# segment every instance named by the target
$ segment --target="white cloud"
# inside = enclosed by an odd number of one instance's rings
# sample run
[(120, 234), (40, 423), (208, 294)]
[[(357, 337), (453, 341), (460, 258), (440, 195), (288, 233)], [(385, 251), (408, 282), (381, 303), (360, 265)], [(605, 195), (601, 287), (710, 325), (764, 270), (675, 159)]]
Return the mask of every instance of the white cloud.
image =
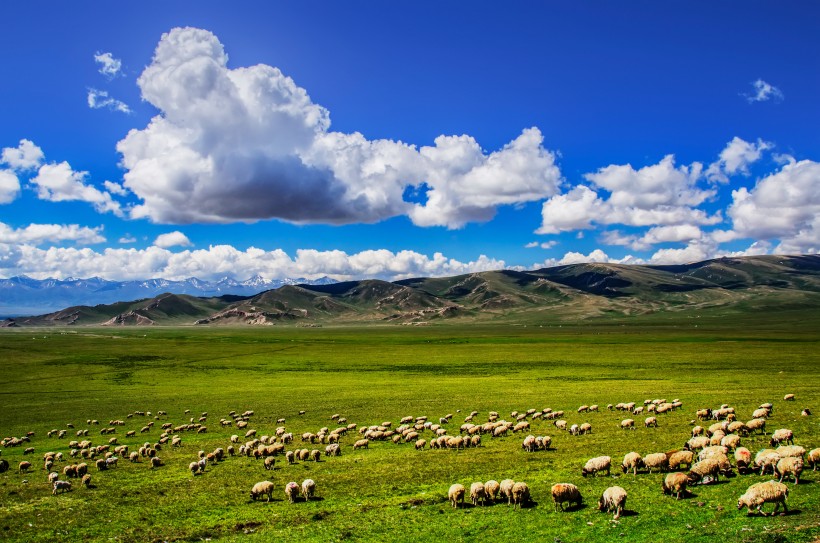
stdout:
[(123, 113), (130, 114), (131, 110), (127, 104), (110, 96), (107, 91), (93, 88), (88, 88), (87, 100), (88, 106), (93, 109), (107, 108), (113, 111), (118, 111)]
[(112, 79), (120, 73), (122, 66), (121, 60), (113, 57), (112, 53), (108, 52), (101, 53), (99, 51), (94, 54), (94, 61), (100, 65), (98, 72), (111, 79)]
[(20, 190), (20, 185), (19, 180), (13, 172), (8, 170), (0, 170), (0, 204), (6, 204), (15, 200), (19, 194)]
[(772, 85), (761, 79), (759, 79), (751, 83), (754, 91), (752, 94), (744, 94), (744, 95), (749, 103), (766, 101), (773, 99), (777, 101), (782, 100), (784, 96), (780, 89)]
[(137, 239), (129, 234), (126, 234), (126, 235), (120, 238), (119, 237), (118, 243), (123, 244), (129, 244), (134, 243), (138, 240)]
[(463, 262), (435, 253), (432, 257), (411, 251), (370, 250), (354, 254), (337, 251), (298, 250), (293, 257), (281, 250), (265, 251), (254, 247), (243, 251), (227, 245), (211, 246), (207, 249), (175, 252), (154, 246), (143, 249), (107, 248), (102, 253), (86, 248), (56, 248), (40, 249), (30, 245), (0, 245), (0, 276), (28, 275), (39, 278), (52, 277), (56, 278), (97, 276), (114, 280), (137, 279), (160, 277), (176, 280), (193, 276), (205, 279), (217, 279), (227, 276), (243, 279), (257, 274), (269, 279), (293, 277), (317, 278), (326, 275), (342, 280), (377, 278), (392, 280), (422, 276), (446, 276), (505, 268), (505, 262), (481, 255), (475, 261)]
[(797, 161), (792, 160), (778, 171), (758, 181), (752, 189), (741, 188), (732, 192), (733, 202), (726, 212), (731, 219), (735, 235), (741, 238), (750, 238), (758, 240), (779, 240), (780, 244), (774, 252), (801, 253), (817, 252), (820, 248), (820, 163), (809, 160)]
[(23, 228), (15, 229), (0, 221), (0, 244), (24, 244), (39, 245), (43, 243), (57, 243), (67, 241), (72, 241), (79, 245), (87, 245), (105, 242), (107, 240), (99, 233), (103, 230), (102, 226), (90, 228), (80, 226), (76, 224), (65, 225), (53, 224), (31, 224)]
[(704, 190), (697, 187), (697, 183), (701, 176), (702, 165), (696, 162), (689, 166), (675, 166), (674, 155), (667, 155), (659, 163), (635, 170), (631, 165), (611, 165), (584, 176), (596, 188), (610, 194), (608, 198), (592, 188), (582, 185), (577, 185), (567, 193), (552, 197), (542, 205), (542, 225), (535, 233), (554, 234), (562, 231), (593, 228), (594, 225), (621, 224), (632, 226), (674, 225), (681, 224), (714, 224), (721, 221), (720, 215), (711, 216), (696, 207), (716, 194), (714, 189)]
[(525, 244), (525, 248), (535, 248), (550, 249), (558, 244), (558, 240), (551, 240), (544, 242), (538, 242), (536, 241)]
[(78, 171), (73, 171), (70, 165), (66, 161), (59, 163), (53, 163), (45, 164), (40, 167), (36, 176), (29, 181), (37, 188), (37, 195), (39, 199), (57, 202), (62, 201), (73, 201), (77, 200), (91, 203), (98, 212), (111, 212), (118, 216), (122, 215), (120, 204), (112, 199), (110, 194), (85, 183), (88, 172)]
[(738, 137), (734, 137), (727, 145), (719, 155), (719, 160), (711, 164), (705, 172), (706, 177), (711, 181), (725, 183), (729, 182), (729, 176), (739, 173), (748, 176), (749, 172), (748, 166), (761, 158), (763, 151), (771, 149), (773, 145), (758, 138), (757, 144), (748, 142)]
[(19, 171), (32, 170), (38, 168), (42, 163), (44, 159), (44, 154), (41, 148), (28, 139), (21, 139), (17, 148), (13, 148), (7, 147), (2, 150), (2, 155), (0, 155), (0, 163), (4, 163), (14, 170)]
[(191, 242), (185, 234), (179, 231), (172, 232), (159, 235), (152, 244), (158, 247), (167, 249), (176, 246), (192, 246)]
[[(471, 221), (486, 221), (493, 217), (497, 206), (529, 202), (555, 194), (560, 175), (552, 153), (543, 148), (541, 132), (532, 127), (501, 149), (487, 155), (471, 136), (443, 136), (436, 139), (434, 146), (420, 148), (393, 140), (369, 140), (359, 133), (330, 132), (329, 111), (312, 101), (306, 91), (276, 68), (262, 64), (230, 69), (224, 47), (211, 32), (192, 28), (175, 28), (161, 38), (151, 63), (137, 79), (144, 99), (160, 110), (144, 130), (132, 130), (117, 146), (126, 169), (124, 185), (143, 202), (132, 209), (132, 216), (165, 224), (246, 222), (274, 218), (297, 223), (342, 224), (377, 221), (406, 214), (418, 225), (458, 228)], [(426, 202), (416, 205), (402, 199), (408, 186), (425, 190)]]
[(672, 243), (689, 242), (702, 239), (705, 236), (698, 226), (687, 224), (675, 225), (659, 226), (651, 228), (641, 235), (626, 235), (616, 230), (605, 232), (602, 237), (602, 241), (608, 245), (628, 246), (634, 250), (639, 251), (643, 251), (651, 248), (652, 246), (663, 243)]
[(109, 181), (110, 180), (105, 180), (103, 184), (106, 190), (112, 194), (120, 196), (127, 196), (128, 192), (123, 186), (117, 183)]

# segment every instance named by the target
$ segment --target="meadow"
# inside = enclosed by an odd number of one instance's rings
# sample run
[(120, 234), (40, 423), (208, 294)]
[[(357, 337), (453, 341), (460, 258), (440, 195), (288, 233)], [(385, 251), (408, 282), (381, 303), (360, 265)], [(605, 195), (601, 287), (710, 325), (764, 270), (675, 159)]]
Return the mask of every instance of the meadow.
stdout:
[[(0, 538), (4, 541), (314, 541), (523, 540), (535, 537), (543, 541), (816, 541), (820, 536), (820, 472), (805, 471), (799, 485), (789, 482), (789, 515), (772, 517), (750, 516), (736, 508), (737, 498), (753, 483), (771, 479), (771, 475), (742, 475), (691, 488), (691, 495), (679, 501), (661, 493), (662, 473), (621, 474), (623, 455), (633, 450), (644, 454), (679, 449), (690, 436), (696, 409), (730, 404), (744, 421), (761, 402), (775, 404), (767, 429), (792, 428), (796, 443), (809, 450), (820, 446), (820, 338), (814, 322), (758, 318), (740, 324), (717, 318), (699, 321), (546, 325), (447, 325), (424, 327), (378, 326), (347, 328), (249, 327), (201, 328), (190, 327), (9, 329), (0, 331), (0, 437), (30, 433), (34, 454), (23, 456), (23, 447), (1, 449), (12, 469), (0, 475)], [(569, 424), (591, 422), (593, 433), (574, 437), (543, 420), (531, 421), (530, 434), (552, 436), (552, 450), (527, 453), (520, 447), (526, 432), (498, 438), (483, 435), (481, 448), (416, 451), (411, 443), (371, 442), (369, 450), (352, 450), (355, 431), (342, 439), (342, 456), (288, 465), (280, 455), (272, 472), (252, 458), (230, 457), (194, 477), (187, 469), (199, 452), (229, 446), (229, 436), (243, 432), (218, 424), (231, 411), (254, 410), (249, 427), (271, 436), (280, 418), (297, 439), (290, 448), (325, 448), (299, 442), (300, 434), (337, 425), (329, 417), (337, 413), (362, 427), (409, 417), (455, 415), (446, 427), (453, 436), (471, 410), (482, 423), (493, 409), (509, 421), (511, 411), (562, 409)], [(161, 423), (183, 424), (207, 411), (207, 433), (182, 432), (183, 447), (158, 451), (165, 465), (153, 470), (145, 460), (98, 473), (91, 462), (92, 489), (82, 488), (75, 479), (73, 491), (53, 496), (41, 464), (43, 451), (68, 452), (72, 432), (62, 439), (45, 437), (50, 429), (87, 429), (95, 446), (109, 441), (98, 433), (113, 418), (127, 421), (114, 435), (132, 450), (159, 439)], [(505, 479), (528, 482), (533, 502), (519, 511), (504, 504), (453, 509), (446, 500), (450, 484)], [(605, 409), (609, 403), (680, 398), (683, 408), (658, 416), (659, 428), (643, 428), (643, 417)], [(628, 491), (627, 512), (617, 521), (596, 509), (598, 497), (610, 485), (620, 485)], [(585, 502), (580, 509), (556, 512), (549, 489), (557, 481), (578, 484)], [(318, 499), (290, 504), (284, 496), (286, 482), (315, 479)], [(614, 468), (610, 477), (582, 478), (580, 472), (587, 458), (611, 455)], [(273, 502), (250, 500), (252, 484), (268, 479), (276, 485)], [(167, 411), (147, 434), (138, 433), (150, 418), (130, 413)], [(768, 445), (769, 435), (741, 439), (753, 453)], [(581, 404), (600, 404), (599, 413), (576, 413)], [(15, 466), (25, 458), (34, 466), (28, 474), (19, 474)], [(618, 428), (624, 417), (637, 420), (634, 432)], [(786, 393), (796, 394), (795, 402), (782, 401)], [(811, 408), (813, 416), (800, 416), (802, 408)], [(88, 426), (87, 419), (99, 419), (100, 426)], [(125, 438), (126, 430), (138, 430), (134, 438)]]

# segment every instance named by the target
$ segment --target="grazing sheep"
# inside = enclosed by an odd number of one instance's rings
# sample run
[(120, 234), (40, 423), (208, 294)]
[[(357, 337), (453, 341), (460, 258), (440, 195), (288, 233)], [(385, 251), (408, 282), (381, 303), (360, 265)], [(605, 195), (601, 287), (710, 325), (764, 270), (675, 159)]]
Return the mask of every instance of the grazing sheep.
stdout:
[(361, 439), (356, 441), (353, 445), (353, 449), (355, 450), (361, 448), (369, 449), (369, 440), (367, 439)]
[(588, 475), (595, 476), (599, 471), (601, 472), (605, 471), (607, 476), (610, 476), (611, 462), (611, 457), (607, 456), (600, 456), (588, 460), (582, 470), (581, 474), (584, 478)]
[(817, 468), (820, 464), (820, 448), (815, 448), (808, 452), (807, 463), (812, 469), (812, 471), (816, 471)]
[(567, 483), (556, 483), (551, 488), (551, 493), (556, 510), (565, 511), (562, 503), (568, 503), (572, 506), (580, 506), (582, 503), (582, 497), (578, 487), (573, 484)]
[(667, 453), (668, 459), (668, 468), (672, 471), (681, 469), (684, 464), (688, 469), (693, 462), (694, 456), (693, 451), (675, 451)]
[(746, 427), (749, 434), (751, 434), (757, 431), (765, 435), (766, 431), (765, 429), (766, 423), (766, 418), (754, 418), (746, 423)]
[(742, 447), (737, 447), (734, 452), (735, 461), (739, 472), (744, 474), (748, 469), (752, 460), (751, 453), (748, 448)]
[(789, 429), (777, 429), (772, 435), (770, 441), (770, 446), (776, 446), (785, 443), (793, 444), (793, 432)]
[(18, 466), (18, 469), (20, 473), (24, 473), (28, 471), (31, 467), (31, 463), (27, 461), (21, 461)]
[(91, 475), (89, 474), (84, 474), (81, 480), (81, 483), (85, 488), (90, 489), (91, 487)]
[(448, 499), (451, 504), (453, 508), (457, 508), (459, 500), (463, 504), (465, 493), (465, 487), (462, 485), (457, 483), (450, 486), (448, 493)]
[(530, 490), (527, 484), (523, 482), (516, 482), (512, 489), (513, 506), (515, 510), (516, 505), (519, 509), (528, 503), (530, 498)]
[(739, 499), (737, 505), (739, 511), (746, 506), (749, 514), (753, 514), (753, 507), (763, 516), (768, 515), (762, 510), (762, 506), (766, 503), (776, 503), (772, 514), (777, 513), (779, 506), (783, 505), (784, 511), (788, 512), (786, 501), (788, 497), (789, 491), (786, 485), (776, 481), (767, 481), (751, 485), (743, 495)]
[(200, 470), (200, 466), (199, 462), (193, 462), (189, 463), (189, 470), (191, 471), (192, 475), (196, 476), (199, 472)]
[(488, 480), (484, 485), (486, 498), (487, 497), (490, 501), (495, 502), (499, 494), (500, 490), (500, 485), (497, 481), (493, 480)]
[[(657, 420), (655, 416), (650, 416), (645, 419), (645, 426), (646, 428), (653, 427), (657, 428), (658, 426)], [(617, 487), (612, 487), (615, 488), (619, 488)]]
[(811, 416), (812, 413), (811, 413), (810, 409), (806, 408), (804, 408), (801, 412), (801, 416)]
[(648, 468), (650, 475), (653, 469), (657, 469), (660, 472), (668, 471), (669, 467), (669, 461), (667, 455), (664, 453), (653, 453), (644, 457), (643, 460), (645, 467)]
[(51, 483), (59, 479), (59, 474), (56, 472), (50, 472), (47, 477), (48, 482)]
[(780, 475), (779, 482), (783, 482), (784, 477), (788, 478), (789, 475), (793, 476), (795, 484), (799, 484), (798, 480), (802, 472), (804, 464), (802, 458), (796, 457), (784, 457), (779, 460), (775, 468), (775, 473)]
[(288, 482), (285, 487), (284, 491), (286, 496), (291, 504), (295, 503), (295, 501), (299, 494), (301, 490), (299, 485), (295, 482)]
[(140, 455), (137, 451), (134, 451), (129, 454), (129, 461), (133, 463), (138, 463)]
[(72, 484), (68, 481), (57, 480), (52, 483), (53, 487), (52, 495), (56, 495), (60, 491), (66, 492), (71, 490)]
[(306, 501), (310, 501), (315, 494), (316, 484), (312, 479), (307, 479), (303, 481), (301, 487), (301, 491), (302, 495)]
[(740, 436), (734, 434), (730, 434), (725, 436), (721, 439), (720, 444), (730, 450), (736, 449), (740, 444)]
[(629, 429), (634, 430), (635, 428), (635, 421), (632, 419), (625, 419), (621, 421), (620, 426), (621, 429)]
[(606, 489), (599, 500), (598, 505), (598, 510), (603, 511), (610, 512), (614, 511), (614, 520), (618, 520), (626, 505), (627, 495), (626, 491), (621, 487), (617, 486), (613, 486)]
[(795, 395), (793, 394), (786, 394), (784, 397), (784, 401), (794, 401), (795, 399)]
[(755, 467), (760, 469), (760, 475), (764, 474), (767, 468), (771, 468), (772, 475), (775, 472), (777, 461), (778, 463), (781, 457), (775, 450), (769, 449), (761, 449), (755, 456)]
[(270, 470), (274, 469), (275, 459), (275, 458), (271, 456), (264, 458), (264, 467), (266, 470)]
[(644, 466), (642, 457), (639, 453), (635, 452), (630, 452), (625, 455), (622, 464), (622, 469), (623, 473), (628, 473), (631, 469), (634, 475), (637, 475), (637, 470)]
[(4, 459), (0, 459), (0, 473), (3, 473), (9, 470), (9, 463)]
[(484, 484), (481, 482), (475, 482), (471, 484), (470, 491), (470, 498), (474, 506), (477, 506), (479, 501), (481, 501), (481, 506), (486, 505), (486, 490)]
[(782, 446), (778, 447), (776, 451), (780, 456), (781, 458), (788, 457), (798, 457), (802, 459), (806, 455), (805, 447), (792, 445), (790, 446)]
[(580, 425), (579, 429), (579, 433), (583, 435), (583, 434), (587, 434), (592, 433), (592, 427), (590, 423), (585, 422)]
[(507, 498), (508, 502), (508, 505), (512, 503), (512, 489), (515, 484), (513, 480), (509, 479), (505, 479), (501, 481), (499, 486), (501, 498)]
[(725, 465), (716, 458), (707, 458), (692, 465), (688, 474), (690, 484), (700, 483), (705, 484), (707, 478), (713, 481), (718, 481), (720, 472), (729, 469), (727, 460)]
[(250, 492), (250, 498), (255, 502), (260, 496), (267, 495), (267, 501), (270, 502), (272, 498), (272, 494), (274, 489), (274, 484), (268, 480), (254, 484)]
[(152, 469), (157, 468), (162, 466), (163, 464), (162, 460), (158, 457), (154, 456), (155, 457), (151, 457), (151, 467)]
[(686, 488), (689, 482), (689, 478), (686, 473), (670, 473), (667, 475), (662, 483), (662, 490), (664, 494), (674, 494), (679, 501), (682, 494), (686, 494), (687, 490)]

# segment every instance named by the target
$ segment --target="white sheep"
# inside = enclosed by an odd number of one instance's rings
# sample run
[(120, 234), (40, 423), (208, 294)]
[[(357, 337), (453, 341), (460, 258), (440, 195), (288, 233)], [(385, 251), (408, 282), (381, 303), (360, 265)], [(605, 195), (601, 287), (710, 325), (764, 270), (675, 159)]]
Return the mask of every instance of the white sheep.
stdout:
[(807, 460), (807, 464), (811, 467), (813, 471), (816, 471), (817, 467), (820, 466), (820, 448), (815, 448), (808, 452)]
[(770, 446), (776, 446), (785, 443), (793, 444), (793, 432), (789, 429), (777, 429), (772, 435), (770, 441)]
[(259, 483), (254, 484), (250, 492), (250, 496), (252, 500), (256, 501), (260, 496), (267, 495), (267, 501), (270, 502), (272, 498), (272, 494), (274, 489), (274, 485), (271, 481), (267, 481), (257, 482)]
[(668, 468), (673, 471), (679, 469), (685, 464), (688, 469), (693, 462), (694, 456), (694, 452), (685, 450), (683, 451), (675, 451), (667, 453), (668, 459)]
[(448, 493), (448, 499), (451, 504), (453, 508), (457, 508), (459, 501), (463, 504), (465, 493), (465, 487), (462, 485), (457, 483), (450, 486)]
[(484, 483), (485, 493), (486, 496), (490, 501), (495, 502), (499, 494), (500, 490), (500, 484), (494, 480), (490, 480)]
[(631, 469), (634, 475), (637, 475), (637, 470), (644, 466), (642, 457), (639, 453), (635, 452), (630, 452), (625, 455), (622, 464), (622, 469), (623, 473), (628, 473)]
[(486, 504), (486, 490), (484, 484), (481, 482), (473, 482), (470, 487), (470, 498), (474, 506), (477, 506), (480, 500), (482, 506)]
[(794, 401), (795, 399), (795, 395), (793, 394), (786, 394), (784, 397), (784, 401)]
[(56, 480), (52, 483), (53, 489), (52, 495), (56, 495), (60, 491), (66, 492), (67, 491), (71, 491), (71, 486), (72, 488), (71, 482), (67, 481)]
[(551, 494), (553, 499), (554, 505), (557, 510), (564, 511), (563, 503), (569, 503), (573, 506), (580, 506), (582, 503), (582, 497), (578, 487), (573, 484), (567, 483), (556, 483), (551, 488)]
[(766, 418), (754, 418), (751, 420), (746, 422), (746, 428), (750, 434), (758, 431), (763, 434), (767, 433), (766, 432)]
[(91, 487), (91, 476), (90, 474), (86, 474), (82, 476), (81, 483), (85, 488), (90, 489)]
[(767, 468), (771, 468), (772, 473), (774, 474), (775, 468), (781, 457), (774, 449), (761, 449), (755, 456), (755, 467), (760, 469), (760, 475), (764, 474)]
[(598, 505), (598, 510), (603, 511), (610, 512), (614, 511), (614, 520), (618, 520), (626, 505), (627, 495), (626, 491), (621, 486), (613, 486), (606, 489), (599, 500)]
[(753, 507), (763, 516), (768, 515), (761, 509), (765, 503), (775, 503), (773, 514), (777, 513), (779, 506), (782, 504), (785, 511), (788, 512), (786, 501), (788, 497), (789, 491), (788, 487), (784, 484), (777, 481), (767, 481), (751, 485), (743, 495), (739, 499), (737, 505), (739, 511), (746, 506), (749, 514), (753, 514)]
[(268, 456), (270, 457), (265, 457), (264, 462), (264, 467), (266, 470), (270, 470), (274, 469), (275, 459), (273, 456)]
[(607, 476), (610, 476), (611, 462), (611, 457), (607, 456), (600, 456), (588, 460), (582, 470), (581, 474), (584, 478), (588, 475), (594, 476), (599, 472), (606, 472)]
[(775, 469), (776, 474), (780, 475), (779, 483), (780, 481), (782, 483), (784, 478), (788, 478), (789, 475), (793, 476), (795, 484), (799, 484), (798, 479), (802, 472), (804, 464), (802, 458), (798, 457), (784, 457), (779, 460)]
[(802, 459), (806, 453), (805, 449), (801, 446), (793, 445), (787, 446), (779, 446), (776, 451), (782, 458), (787, 457), (798, 457)]
[(653, 469), (657, 469), (660, 472), (666, 472), (669, 468), (669, 461), (667, 455), (664, 453), (653, 453), (645, 456), (643, 459), (644, 466), (648, 468), (651, 474)]
[(621, 421), (620, 426), (621, 429), (629, 429), (634, 430), (635, 428), (635, 421), (632, 419), (625, 419)]
[(752, 460), (751, 453), (746, 447), (737, 447), (734, 452), (735, 462), (739, 472), (744, 473), (748, 468), (751, 464)]
[(193, 462), (189, 463), (189, 469), (191, 472), (193, 476), (195, 476), (199, 473), (200, 469), (200, 465), (199, 462)]
[(311, 479), (307, 479), (302, 482), (301, 489), (302, 495), (306, 501), (310, 501), (314, 497), (316, 488), (316, 483)]
[(512, 504), (512, 489), (515, 483), (512, 479), (503, 479), (500, 484), (500, 492), (502, 497), (508, 499), (508, 504)]

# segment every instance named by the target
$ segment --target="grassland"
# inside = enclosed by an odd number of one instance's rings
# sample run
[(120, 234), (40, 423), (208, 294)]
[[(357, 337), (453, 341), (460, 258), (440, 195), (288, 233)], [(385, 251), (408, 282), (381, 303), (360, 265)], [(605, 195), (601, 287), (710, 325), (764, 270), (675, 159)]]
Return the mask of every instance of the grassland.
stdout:
[[(806, 471), (799, 485), (790, 484), (789, 516), (749, 517), (734, 506), (749, 484), (771, 478), (744, 474), (716, 484), (694, 487), (692, 497), (680, 501), (661, 495), (659, 473), (582, 479), (580, 469), (586, 459), (606, 453), (618, 466), (624, 454), (635, 449), (643, 454), (681, 447), (689, 436), (696, 408), (729, 403), (745, 421), (762, 401), (776, 404), (769, 428), (788, 427), (807, 450), (820, 446), (820, 338), (814, 317), (785, 322), (773, 316), (751, 315), (745, 321), (688, 317), (675, 321), (626, 321), (592, 325), (379, 327), (310, 329), (275, 327), (252, 328), (26, 329), (0, 331), (0, 436), (32, 433), (34, 471), (23, 476), (13, 469), (23, 457), (22, 447), (1, 450), (13, 468), (0, 476), (0, 540), (7, 541), (341, 541), (520, 540), (563, 541), (814, 541), (820, 538), (820, 472)], [(449, 426), (454, 434), (469, 411), (502, 413), (548, 407), (565, 410), (568, 423), (591, 422), (593, 434), (573, 437), (544, 421), (533, 421), (531, 434), (552, 436), (555, 450), (528, 454), (521, 449), (522, 434), (496, 439), (483, 436), (483, 447), (461, 451), (415, 451), (412, 446), (380, 442), (363, 451), (352, 451), (353, 435), (343, 439), (343, 456), (288, 466), (280, 456), (272, 473), (251, 458), (230, 458), (193, 478), (186, 468), (198, 451), (227, 446), (233, 428), (220, 429), (218, 420), (230, 411), (255, 410), (251, 425), (260, 435), (272, 433), (280, 417), (295, 435), (332, 425), (330, 414), (339, 413), (362, 426), (407, 416), (457, 414)], [(188, 422), (185, 411), (209, 413), (207, 434), (182, 433), (183, 448), (159, 452), (167, 466), (152, 471), (145, 461), (91, 474), (95, 487), (52, 496), (39, 460), (46, 450), (68, 452), (68, 440), (48, 439), (45, 432), (71, 424), (87, 429), (86, 419), (125, 419), (128, 424), (117, 431), (120, 442), (136, 447), (159, 438), (159, 428), (126, 440), (124, 431), (142, 428), (147, 419), (125, 417), (136, 410), (167, 411), (170, 423)], [(506, 478), (529, 483), (534, 504), (517, 512), (505, 505), (452, 510), (445, 500), (450, 484)], [(659, 417), (660, 428), (622, 431), (616, 427), (625, 414), (606, 411), (577, 415), (578, 405), (642, 401), (651, 398), (681, 398), (684, 409)], [(555, 512), (548, 491), (554, 482), (573, 482), (580, 487), (586, 504), (579, 511)], [(594, 507), (602, 491), (615, 483), (628, 490), (628, 513), (617, 522)], [(281, 491), (287, 481), (316, 480), (320, 499), (290, 505)], [(277, 485), (274, 503), (251, 502), (247, 494), (254, 483), (267, 478)], [(745, 438), (742, 443), (754, 452), (767, 444), (767, 437)], [(95, 444), (107, 441), (93, 426), (90, 435)], [(797, 402), (782, 402), (785, 393), (796, 393)], [(816, 415), (800, 417), (803, 407), (810, 407)]]

